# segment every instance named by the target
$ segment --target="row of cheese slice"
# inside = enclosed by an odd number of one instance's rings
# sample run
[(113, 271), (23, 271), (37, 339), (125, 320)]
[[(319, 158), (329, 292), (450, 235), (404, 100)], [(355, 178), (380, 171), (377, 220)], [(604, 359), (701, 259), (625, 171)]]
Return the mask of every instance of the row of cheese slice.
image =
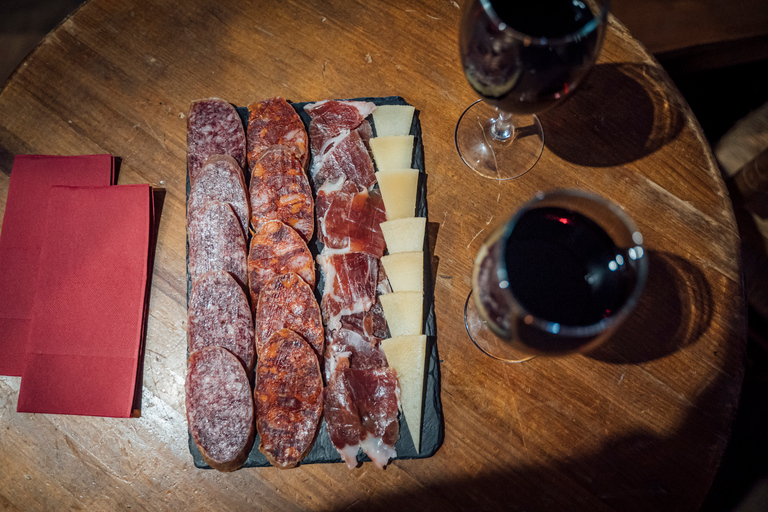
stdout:
[(410, 132), (415, 107), (405, 105), (381, 105), (372, 113), (377, 136), (369, 140), (377, 170), (376, 176), (387, 214), (387, 221), (380, 224), (386, 242), (388, 254), (381, 259), (393, 292), (379, 296), (392, 338), (381, 341), (389, 366), (396, 370), (401, 391), (401, 404), (415, 448), (419, 451), (426, 356), (426, 337), (423, 333), (424, 271), (424, 242), (426, 218), (415, 216), (419, 171), (412, 168), (414, 137)]

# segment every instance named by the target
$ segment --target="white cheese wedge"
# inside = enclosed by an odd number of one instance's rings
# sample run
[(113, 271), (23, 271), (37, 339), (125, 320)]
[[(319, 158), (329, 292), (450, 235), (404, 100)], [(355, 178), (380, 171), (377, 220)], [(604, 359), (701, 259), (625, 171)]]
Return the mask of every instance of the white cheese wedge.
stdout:
[(386, 356), (389, 366), (396, 371), (400, 389), (401, 406), (407, 422), (408, 428), (417, 451), (420, 452), (420, 435), (421, 431), (426, 361), (426, 353), (427, 339), (426, 335), (413, 335), (411, 336), (399, 336), (383, 340), (380, 345)]
[(399, 219), (385, 221), (380, 225), (387, 247), (388, 252), (391, 254), (404, 252), (419, 251), (423, 249), (426, 224), (426, 217), (408, 217)]
[(410, 133), (415, 107), (408, 105), (379, 105), (373, 113), (373, 117), (374, 125), (377, 137), (396, 135), (407, 135)]
[(387, 220), (392, 220), (414, 216), (416, 201), (419, 171), (416, 169), (404, 168), (400, 169), (382, 170), (376, 173), (376, 176), (386, 211)]
[(379, 297), (389, 329), (391, 336), (410, 335), (415, 335), (422, 334), (423, 316), (423, 293), (411, 291), (404, 292), (396, 292), (379, 295)]
[(394, 135), (392, 136), (376, 137), (370, 139), (370, 145), (378, 171), (385, 170), (410, 168), (412, 163), (414, 140), (412, 135)]
[(410, 291), (423, 292), (423, 262), (424, 256), (421, 251), (413, 251), (411, 252), (404, 252), (386, 255), (381, 258), (381, 260), (393, 291), (394, 292), (406, 292)]

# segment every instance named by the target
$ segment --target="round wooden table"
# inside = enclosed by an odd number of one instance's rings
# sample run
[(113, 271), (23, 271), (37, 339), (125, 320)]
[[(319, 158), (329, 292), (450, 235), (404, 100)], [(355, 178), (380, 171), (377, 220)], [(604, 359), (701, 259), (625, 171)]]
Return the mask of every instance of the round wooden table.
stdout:
[[(122, 160), (118, 183), (147, 183), (166, 191), (159, 228), (145, 356), (142, 416), (133, 420), (15, 413), (20, 379), (0, 377), (0, 509), (354, 510), (388, 509), (473, 510), (696, 510), (705, 497), (728, 439), (740, 393), (746, 326), (739, 267), (739, 240), (729, 199), (710, 150), (691, 111), (665, 73), (618, 21), (612, 18), (599, 63), (572, 99), (543, 116), (545, 150), (535, 169), (519, 179), (500, 183), (475, 176), (459, 159), (452, 140), (455, 123), (467, 105), (476, 99), (461, 71), (457, 47), (458, 2), (276, 2), (91, 0), (55, 29), (13, 74), (0, 93), (0, 207), (3, 211), (14, 154), (113, 154)], [(186, 341), (185, 213), (186, 112), (193, 99), (217, 95), (239, 106), (277, 95), (296, 101), (399, 95), (419, 109), (425, 151), (429, 213), (428, 222), (445, 427), (445, 442), (432, 458), (394, 461), (383, 473), (368, 463), (350, 472), (343, 463), (306, 465), (289, 471), (254, 467), (227, 474), (194, 468), (188, 448), (184, 404)], [(509, 366), (490, 360), (470, 344), (461, 319), (474, 257), (485, 235), (539, 190), (577, 188), (596, 192), (623, 206), (643, 232), (650, 259), (649, 280), (637, 310), (607, 345), (592, 353)]]

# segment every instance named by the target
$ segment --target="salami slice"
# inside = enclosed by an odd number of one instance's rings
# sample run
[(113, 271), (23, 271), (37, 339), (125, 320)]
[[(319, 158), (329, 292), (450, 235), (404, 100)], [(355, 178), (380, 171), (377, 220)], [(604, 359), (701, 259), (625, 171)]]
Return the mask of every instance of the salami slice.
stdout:
[(307, 245), (296, 231), (280, 221), (275, 220), (260, 224), (252, 238), (248, 255), (248, 280), (253, 308), (257, 305), (260, 290), (273, 276), (293, 272), (297, 274), (314, 289), (315, 275), (314, 261)]
[(283, 329), (273, 334), (260, 354), (257, 366), (254, 396), (257, 429), (261, 438), (260, 450), (274, 466), (285, 469), (295, 467), (310, 450), (316, 435), (322, 413), (322, 393), (323, 385), (318, 360), (314, 352), (301, 336), (288, 329)]
[(235, 160), (230, 155), (213, 155), (208, 159), (195, 180), (191, 185), (190, 191), (187, 202), (187, 215), (188, 219), (207, 203), (214, 200), (230, 204), (239, 219), (245, 237), (248, 233), (248, 224), (250, 213), (250, 209), (243, 171)]
[(249, 381), (244, 369), (236, 357), (224, 348), (218, 347), (206, 347), (190, 354), (185, 385), (186, 394), (185, 403), (189, 430), (204, 459), (211, 467), (220, 471), (232, 471), (240, 467), (246, 461), (254, 440), (254, 408)]
[(273, 276), (260, 291), (256, 316), (257, 336), (256, 340), (257, 354), (261, 352), (272, 334), (284, 328), (288, 328), (300, 335), (309, 343), (318, 358), (322, 358), (324, 347), (324, 332), (320, 308), (310, 286), (300, 277), (295, 273)]
[(189, 271), (193, 285), (201, 275), (209, 271), (222, 270), (229, 272), (245, 288), (247, 281), (247, 247), (240, 223), (232, 208), (229, 204), (216, 201), (211, 201), (195, 213), (190, 220), (188, 227), (189, 261)]
[(252, 168), (250, 188), (251, 212), (251, 223), (255, 227), (262, 222), (272, 220), (279, 220), (295, 229), (307, 243), (314, 233), (314, 203), (308, 178), (299, 161), (291, 150), (283, 146), (273, 146), (261, 152), (261, 157)]
[(308, 159), (308, 138), (304, 125), (296, 112), (286, 100), (279, 96), (248, 105), (249, 115), (247, 137), (248, 164), (251, 169), (260, 158), (261, 152), (274, 145), (286, 146), (296, 157), (304, 169)]
[(190, 182), (194, 182), (206, 161), (210, 156), (218, 154), (226, 154), (232, 156), (241, 168), (245, 168), (246, 160), (246, 146), (245, 133), (242, 122), (234, 107), (224, 100), (217, 98), (208, 98), (192, 101), (187, 118), (187, 159)]
[(255, 361), (254, 330), (252, 314), (246, 295), (241, 287), (227, 271), (214, 271), (203, 274), (193, 287), (189, 304), (188, 343), (190, 354), (207, 346), (219, 346), (230, 351), (238, 358), (249, 374), (253, 369)]

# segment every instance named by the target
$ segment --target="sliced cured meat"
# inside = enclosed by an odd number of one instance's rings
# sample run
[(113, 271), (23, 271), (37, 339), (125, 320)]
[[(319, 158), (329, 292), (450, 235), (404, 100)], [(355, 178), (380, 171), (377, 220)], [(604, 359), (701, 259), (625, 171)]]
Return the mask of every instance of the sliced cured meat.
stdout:
[[(312, 170), (313, 180), (317, 189), (327, 180), (334, 181), (342, 177), (346, 178), (365, 190), (374, 186), (377, 181), (372, 160), (365, 141), (360, 134), (362, 130), (358, 130), (347, 132), (333, 139), (333, 143), (328, 145), (327, 149), (318, 159)], [(370, 132), (370, 124), (364, 120), (362, 126), (367, 126), (367, 132)]]
[(311, 448), (317, 431), (322, 413), (322, 393), (323, 385), (317, 356), (303, 338), (289, 329), (282, 329), (271, 336), (260, 353), (256, 371), (256, 381), (254, 395), (257, 428), (261, 441), (259, 449), (274, 466), (285, 469), (296, 466)]
[(377, 296), (376, 301), (370, 309), (363, 313), (358, 313), (341, 317), (340, 322), (340, 329), (345, 329), (353, 331), (365, 336), (383, 339), (387, 337), (387, 324), (381, 304)]
[(249, 202), (243, 172), (238, 163), (230, 155), (213, 155), (208, 159), (195, 180), (191, 185), (187, 203), (187, 216), (188, 220), (201, 208), (207, 203), (214, 200), (230, 204), (239, 220), (245, 237), (248, 233), (248, 223), (250, 215)]
[(304, 110), (311, 116), (309, 132), (311, 143), (312, 154), (316, 157), (322, 154), (330, 140), (344, 132), (353, 130), (359, 126), (365, 118), (375, 110), (376, 106), (372, 102), (354, 101), (344, 101), (326, 100), (305, 106)]
[(309, 344), (319, 359), (323, 356), (324, 344), (325, 337), (320, 309), (311, 287), (300, 277), (294, 273), (274, 276), (260, 290), (256, 315), (257, 336), (256, 340), (257, 354), (261, 352), (272, 334), (284, 328), (288, 328), (301, 335)]
[(227, 271), (214, 271), (203, 274), (193, 286), (189, 304), (188, 345), (190, 354), (207, 346), (217, 346), (227, 349), (237, 357), (249, 373), (253, 370), (255, 359), (254, 332), (253, 319), (247, 297), (242, 288)]
[(192, 353), (189, 357), (185, 385), (186, 395), (185, 399), (187, 419), (190, 433), (205, 460), (211, 467), (221, 471), (232, 471), (240, 467), (246, 461), (254, 440), (254, 407), (249, 380), (243, 367), (236, 357), (224, 348), (211, 346)]
[(373, 369), (387, 366), (386, 356), (380, 347), (381, 339), (353, 329), (343, 327), (329, 332), (326, 346), (325, 357), (326, 380), (330, 380), (338, 367), (340, 360), (346, 359), (350, 369)]
[(274, 276), (293, 272), (299, 275), (310, 287), (314, 288), (315, 282), (315, 270), (312, 255), (306, 244), (298, 233), (290, 227), (278, 220), (260, 223), (254, 234), (251, 241), (247, 264), (248, 270), (248, 280), (252, 302), (252, 308), (257, 306), (260, 289)]
[(194, 101), (191, 103), (187, 118), (187, 158), (190, 181), (194, 182), (206, 161), (210, 156), (218, 154), (226, 154), (232, 156), (241, 168), (245, 168), (246, 162), (246, 144), (245, 133), (242, 122), (234, 107), (224, 100), (217, 98), (209, 98)]
[(379, 258), (383, 255), (386, 245), (380, 226), (381, 223), (386, 221), (386, 212), (380, 192), (376, 189), (370, 190), (358, 190), (348, 182), (341, 180), (336, 182), (327, 181), (318, 192), (317, 203), (318, 227), (318, 240), (328, 248), (338, 252), (364, 252)]
[(231, 205), (217, 201), (210, 201), (191, 217), (187, 228), (188, 244), (189, 272), (193, 285), (201, 275), (207, 272), (221, 270), (229, 272), (242, 286), (246, 286), (247, 280), (247, 247), (240, 223)]
[(341, 326), (342, 316), (353, 315), (368, 312), (376, 301), (376, 289), (378, 282), (379, 260), (369, 254), (361, 253), (324, 254), (318, 255), (318, 262), (321, 266), (325, 279), (321, 305), (324, 321), (330, 331), (336, 330)]
[(308, 137), (303, 123), (293, 107), (284, 99), (280, 97), (275, 97), (248, 105), (249, 115), (247, 137), (248, 166), (252, 169), (261, 156), (261, 152), (274, 145), (281, 145), (287, 147), (300, 161), (302, 168), (306, 167), (309, 154), (308, 143)]
[(283, 146), (273, 146), (261, 152), (261, 157), (254, 165), (251, 172), (250, 195), (252, 212), (250, 221), (255, 228), (261, 221), (279, 220), (295, 229), (307, 243), (314, 233), (314, 204), (308, 178), (299, 161), (291, 150)]
[(363, 369), (352, 369), (343, 366), (345, 362), (341, 361), (342, 366), (338, 367), (325, 389), (324, 400), (324, 417), (332, 443), (349, 467), (353, 468), (357, 465), (356, 454), (361, 448), (379, 468), (384, 468), (391, 459), (396, 457), (395, 444), (399, 436), (399, 424), (397, 418), (399, 407), (399, 385), (394, 371), (389, 368)]

